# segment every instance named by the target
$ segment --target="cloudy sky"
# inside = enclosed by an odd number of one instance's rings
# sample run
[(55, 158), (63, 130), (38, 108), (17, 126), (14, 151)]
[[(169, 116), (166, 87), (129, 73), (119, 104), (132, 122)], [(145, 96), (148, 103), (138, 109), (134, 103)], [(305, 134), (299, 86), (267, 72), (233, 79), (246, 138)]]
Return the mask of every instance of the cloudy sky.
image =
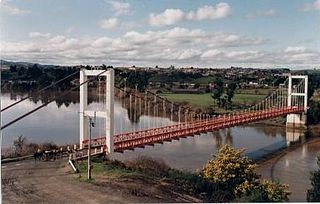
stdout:
[(184, 66), (205, 67), (227, 67), (234, 66), (257, 67), (274, 67), (309, 68), (320, 67), (320, 0), (204, 0), (200, 1), (184, 0), (88, 0), (0, 0), (1, 46), (1, 58), (6, 60), (36, 62), (46, 64), (72, 65), (81, 64), (103, 64), (117, 66), (156, 66), (165, 67), (171, 65), (178, 67)]

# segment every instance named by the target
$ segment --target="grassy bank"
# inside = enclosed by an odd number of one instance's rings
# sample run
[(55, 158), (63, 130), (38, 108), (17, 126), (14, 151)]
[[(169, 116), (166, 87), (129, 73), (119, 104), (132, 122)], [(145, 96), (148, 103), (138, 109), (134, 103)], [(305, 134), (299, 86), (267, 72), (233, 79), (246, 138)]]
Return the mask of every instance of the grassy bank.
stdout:
[(114, 160), (109, 160), (95, 159), (93, 162), (93, 179), (89, 180), (86, 179), (87, 169), (87, 162), (79, 163), (79, 168), (80, 172), (79, 177), (80, 181), (89, 182), (100, 187), (116, 188), (120, 193), (130, 194), (150, 200), (142, 200), (142, 202), (223, 202), (240, 201), (245, 202), (288, 201), (288, 196), (290, 193), (287, 186), (279, 183), (259, 179), (260, 175), (255, 172), (257, 167), (254, 162), (247, 157), (243, 155), (244, 149), (236, 149), (225, 144), (216, 154), (212, 159), (208, 161), (200, 172), (193, 173), (170, 168), (162, 161), (158, 161), (148, 157), (139, 157), (133, 160), (122, 162)]
[(101, 159), (95, 158), (92, 163), (93, 168), (92, 171), (92, 180), (87, 180), (87, 163), (83, 162), (78, 165), (80, 173), (79, 176), (79, 180), (83, 182), (88, 182), (102, 187), (106, 185), (113, 186), (120, 189), (125, 193), (141, 197), (147, 197), (149, 202), (199, 202), (210, 201), (210, 196), (214, 188), (213, 184), (207, 181), (196, 173), (185, 172), (173, 169), (167, 166), (164, 162), (152, 160), (151, 158), (144, 157), (140, 157), (135, 160), (129, 161), (124, 163), (116, 160), (108, 161), (110, 160), (104, 161)]
[[(180, 103), (182, 102), (186, 102), (190, 104), (192, 106), (196, 108), (207, 108), (211, 105), (215, 105), (216, 104), (212, 97), (210, 93), (200, 94), (182, 94), (168, 93), (159, 94), (171, 101)], [(257, 93), (256, 94), (254, 90), (241, 90), (235, 93), (235, 94), (232, 101), (233, 101), (234, 105), (240, 106), (243, 105), (249, 105), (254, 104), (262, 100), (266, 97), (269, 92), (267, 91), (270, 89), (259, 89)]]

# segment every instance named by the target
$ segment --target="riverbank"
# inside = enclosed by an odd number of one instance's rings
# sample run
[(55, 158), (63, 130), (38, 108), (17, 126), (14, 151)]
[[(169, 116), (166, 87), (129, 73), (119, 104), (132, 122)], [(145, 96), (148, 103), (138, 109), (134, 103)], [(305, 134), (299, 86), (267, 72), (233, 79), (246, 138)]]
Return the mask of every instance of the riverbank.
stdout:
[[(258, 173), (262, 175), (262, 178), (269, 179), (283, 183), (289, 184), (289, 188), (292, 193), (289, 197), (290, 201), (297, 202), (306, 202), (306, 191), (311, 187), (310, 182), (310, 172), (315, 170), (318, 168), (317, 163), (317, 157), (320, 153), (320, 137), (313, 137), (306, 141), (302, 144), (295, 144), (271, 155), (267, 158), (259, 161)], [(316, 125), (313, 129), (318, 129), (320, 125)]]

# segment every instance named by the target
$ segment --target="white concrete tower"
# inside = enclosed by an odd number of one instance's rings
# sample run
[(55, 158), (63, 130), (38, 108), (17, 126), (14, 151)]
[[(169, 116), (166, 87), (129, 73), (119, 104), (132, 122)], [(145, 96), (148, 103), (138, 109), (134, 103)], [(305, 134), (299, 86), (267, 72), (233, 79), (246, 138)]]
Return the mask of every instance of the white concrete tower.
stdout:
[(105, 86), (106, 94), (106, 109), (102, 111), (97, 111), (87, 110), (88, 102), (88, 86), (85, 82), (80, 88), (80, 149), (84, 148), (83, 147), (83, 141), (88, 139), (88, 128), (89, 122), (88, 117), (98, 117), (105, 118), (106, 124), (105, 135), (106, 133), (106, 139), (107, 153), (109, 154), (113, 152), (113, 146), (114, 124), (114, 70), (110, 69), (106, 71), (104, 70), (91, 70), (81, 69), (80, 74), (80, 85), (87, 80), (89, 76), (101, 76), (106, 77), (106, 88)]
[[(306, 125), (307, 119), (306, 115), (308, 107), (308, 103), (307, 105), (308, 99), (308, 76), (306, 75), (299, 75), (295, 76), (289, 75), (288, 92), (288, 106), (296, 106), (298, 105), (293, 103), (294, 96), (295, 97), (303, 97), (303, 102), (304, 112), (300, 114), (288, 114), (287, 117), (287, 127), (303, 127)], [(304, 89), (302, 93), (300, 92), (294, 92), (293, 87), (292, 79), (297, 79), (304, 80)]]

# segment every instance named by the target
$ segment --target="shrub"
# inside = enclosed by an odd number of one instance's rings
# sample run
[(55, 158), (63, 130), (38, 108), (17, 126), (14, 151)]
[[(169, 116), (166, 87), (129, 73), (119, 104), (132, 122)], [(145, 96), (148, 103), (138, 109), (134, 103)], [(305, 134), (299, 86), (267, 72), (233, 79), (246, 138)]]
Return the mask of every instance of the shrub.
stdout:
[[(320, 200), (320, 169), (316, 170), (318, 171), (311, 172), (311, 178), (310, 176), (311, 183), (312, 188), (307, 191), (307, 201), (310, 202), (319, 202)], [(319, 169), (320, 167), (320, 157), (319, 156), (317, 162)]]
[(251, 160), (246, 157), (243, 157), (242, 154), (244, 150), (238, 150), (231, 147), (225, 144), (218, 152), (213, 159), (208, 162), (205, 166), (202, 171), (203, 176), (213, 182), (218, 184), (222, 189), (226, 191), (230, 191), (230, 196), (231, 194), (233, 199), (237, 196), (240, 196), (248, 191), (252, 190), (252, 188), (258, 184), (259, 176), (255, 172), (256, 165)]
[(269, 203), (270, 202), (288, 202), (289, 200), (288, 196), (290, 195), (289, 186), (284, 184), (280, 184), (279, 182), (275, 182), (267, 180), (263, 180), (261, 183), (262, 187), (262, 191), (264, 191), (267, 195)]
[(218, 152), (205, 166), (202, 171), (202, 175), (213, 183), (219, 188), (214, 191), (212, 195), (215, 199), (223, 198), (222, 202), (230, 201), (235, 199), (248, 202), (278, 202), (289, 201), (288, 197), (290, 193), (287, 186), (279, 183), (266, 180), (260, 181), (260, 175), (256, 174), (255, 171), (257, 165), (246, 156), (242, 156), (243, 150), (238, 150), (227, 145), (224, 145)]

